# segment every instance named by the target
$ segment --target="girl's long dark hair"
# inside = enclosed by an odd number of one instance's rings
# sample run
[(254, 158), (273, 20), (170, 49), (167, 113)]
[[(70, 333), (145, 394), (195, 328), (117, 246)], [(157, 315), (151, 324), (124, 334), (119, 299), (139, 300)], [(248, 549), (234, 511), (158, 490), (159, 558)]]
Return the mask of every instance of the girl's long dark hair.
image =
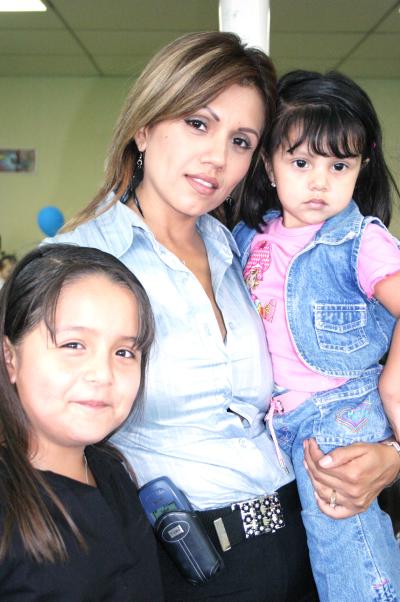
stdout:
[[(278, 98), (277, 113), (272, 125), (265, 149), (265, 158), (270, 162), (275, 151), (282, 144), (291, 152), (306, 141), (311, 152), (324, 156), (333, 155), (340, 158), (361, 155), (363, 163), (354, 192), (354, 199), (363, 215), (371, 215), (379, 217), (387, 227), (390, 222), (392, 207), (391, 190), (400, 196), (399, 190), (389, 170), (384, 158), (382, 144), (382, 132), (378, 117), (369, 97), (356, 83), (341, 73), (331, 72), (324, 74), (300, 70), (296, 70), (285, 75), (278, 81)], [(260, 186), (265, 186), (264, 190), (260, 189), (242, 208), (241, 217), (249, 226), (259, 228), (265, 211), (270, 208), (281, 208), (276, 191), (269, 182), (264, 180)]]
[[(5, 337), (16, 347), (27, 333), (44, 320), (53, 340), (55, 336), (55, 311), (62, 287), (88, 274), (101, 274), (132, 291), (137, 301), (139, 320), (137, 346), (141, 353), (141, 381), (133, 410), (140, 411), (145, 383), (145, 372), (149, 351), (154, 335), (154, 322), (149, 300), (142, 286), (136, 278), (124, 265), (111, 255), (95, 249), (62, 244), (41, 246), (28, 254), (19, 262), (0, 293), (0, 500), (4, 514), (4, 526), (0, 538), (0, 561), (6, 554), (11, 544), (13, 533), (18, 532), (27, 554), (39, 562), (65, 560), (68, 555), (62, 536), (53, 517), (55, 512), (61, 515), (82, 546), (86, 545), (71, 516), (38, 470), (34, 469), (30, 461), (31, 426), (17, 393), (8, 376), (5, 354)], [(104, 440), (96, 445), (121, 458), (123, 457)]]

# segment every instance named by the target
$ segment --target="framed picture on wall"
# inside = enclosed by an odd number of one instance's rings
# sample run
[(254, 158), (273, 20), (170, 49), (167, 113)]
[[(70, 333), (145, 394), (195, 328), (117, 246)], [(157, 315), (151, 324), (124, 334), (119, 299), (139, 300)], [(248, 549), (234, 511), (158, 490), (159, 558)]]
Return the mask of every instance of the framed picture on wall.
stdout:
[(35, 150), (31, 149), (27, 150), (17, 149), (0, 149), (0, 172), (33, 172), (35, 168)]

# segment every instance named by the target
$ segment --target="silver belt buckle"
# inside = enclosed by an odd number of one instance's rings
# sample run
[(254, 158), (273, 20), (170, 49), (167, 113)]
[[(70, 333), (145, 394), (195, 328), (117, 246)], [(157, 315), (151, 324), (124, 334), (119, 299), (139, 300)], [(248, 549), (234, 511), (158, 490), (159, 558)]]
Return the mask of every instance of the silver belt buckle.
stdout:
[(232, 510), (240, 509), (243, 528), (245, 533), (246, 539), (269, 533), (273, 533), (285, 526), (283, 512), (278, 493), (274, 493), (269, 495), (264, 495), (254, 499), (232, 504)]
[(231, 549), (231, 544), (223, 522), (223, 518), (218, 518), (213, 521), (222, 551), (225, 552)]

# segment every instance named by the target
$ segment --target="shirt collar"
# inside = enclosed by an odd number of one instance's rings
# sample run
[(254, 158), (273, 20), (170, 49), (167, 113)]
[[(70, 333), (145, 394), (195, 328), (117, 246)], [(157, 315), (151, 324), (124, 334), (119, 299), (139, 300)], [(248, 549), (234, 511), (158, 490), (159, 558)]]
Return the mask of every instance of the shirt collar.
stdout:
[[(115, 193), (111, 191), (100, 205), (99, 211), (106, 209), (95, 218), (102, 232), (106, 242), (106, 246), (113, 249), (113, 254), (118, 258), (124, 255), (132, 245), (138, 228), (147, 232), (149, 236), (153, 236), (152, 232), (142, 218), (133, 211), (117, 200)], [(215, 218), (207, 214), (199, 217), (197, 224), (199, 230), (203, 237), (218, 246), (221, 252), (229, 254), (229, 250), (238, 256), (240, 255), (239, 250), (231, 233), (226, 227)]]

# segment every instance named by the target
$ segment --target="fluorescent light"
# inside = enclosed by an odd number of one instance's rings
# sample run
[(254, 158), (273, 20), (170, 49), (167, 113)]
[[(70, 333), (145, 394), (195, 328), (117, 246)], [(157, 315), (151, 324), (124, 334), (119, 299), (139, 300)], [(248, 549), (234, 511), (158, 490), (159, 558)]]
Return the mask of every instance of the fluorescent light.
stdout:
[(39, 0), (0, 0), (0, 12), (42, 12), (47, 10), (47, 7)]

